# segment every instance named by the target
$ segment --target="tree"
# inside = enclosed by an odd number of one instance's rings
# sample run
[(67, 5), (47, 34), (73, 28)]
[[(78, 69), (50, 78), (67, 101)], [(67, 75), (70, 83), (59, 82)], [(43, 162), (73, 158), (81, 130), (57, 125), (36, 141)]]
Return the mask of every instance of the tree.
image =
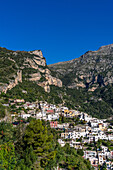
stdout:
[(82, 149), (78, 149), (77, 151), (77, 155), (78, 154), (81, 156), (85, 155), (84, 154), (83, 150)]
[(5, 116), (5, 108), (0, 102), (0, 118), (4, 118)]
[(15, 152), (14, 145), (13, 144), (9, 142), (10, 143), (5, 143), (0, 146), (0, 169), (3, 170), (7, 169), (8, 170), (14, 170), (16, 166), (17, 161), (16, 160)]
[(28, 146), (24, 152), (23, 150), (23, 153), (21, 157), (18, 157), (17, 168), (17, 170), (29, 170), (33, 169), (33, 163), (35, 162), (36, 158), (36, 156), (33, 150), (32, 146), (31, 145), (28, 149)]
[(37, 159), (34, 164), (34, 167), (37, 168), (43, 167), (47, 166), (47, 165), (49, 161), (50, 160), (55, 158), (55, 151), (53, 151), (51, 150), (52, 146), (52, 138), (53, 138), (52, 134), (50, 135), (48, 135), (48, 133), (47, 128), (42, 125), (42, 121), (40, 120), (32, 120), (28, 126), (27, 127), (25, 133), (24, 140), (26, 144), (27, 147), (33, 146), (32, 147), (37, 157)]
[(12, 124), (4, 122), (1, 122), (0, 125), (0, 143), (4, 144), (3, 143), (5, 142), (12, 141), (14, 141), (14, 129)]

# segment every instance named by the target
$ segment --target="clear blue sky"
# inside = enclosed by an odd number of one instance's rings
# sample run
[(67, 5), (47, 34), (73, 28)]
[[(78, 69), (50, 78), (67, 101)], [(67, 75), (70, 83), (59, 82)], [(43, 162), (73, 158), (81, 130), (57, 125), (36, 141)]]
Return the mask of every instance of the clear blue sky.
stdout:
[(5, 47), (12, 50), (23, 50), (28, 51), (32, 50), (41, 49), (43, 54), (45, 58), (46, 56), (47, 64), (55, 63), (61, 61), (65, 61), (76, 58), (80, 56), (84, 53), (89, 50), (97, 50), (100, 46), (109, 44), (113, 44), (113, 0), (1, 0), (0, 5), (0, 46)]

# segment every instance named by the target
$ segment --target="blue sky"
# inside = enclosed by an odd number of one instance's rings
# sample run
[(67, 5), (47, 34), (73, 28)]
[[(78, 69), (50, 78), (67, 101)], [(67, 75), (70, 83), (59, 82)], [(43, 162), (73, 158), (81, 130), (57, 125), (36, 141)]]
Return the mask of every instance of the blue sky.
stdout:
[(80, 56), (89, 50), (97, 50), (100, 46), (109, 44), (113, 44), (113, 0), (52, 0), (1, 0), (0, 5), (0, 46), (5, 47), (12, 50), (22, 50), (29, 51), (39, 49), (43, 50), (42, 51), (45, 58), (46, 56), (47, 64), (57, 63), (56, 62), (71, 60)]

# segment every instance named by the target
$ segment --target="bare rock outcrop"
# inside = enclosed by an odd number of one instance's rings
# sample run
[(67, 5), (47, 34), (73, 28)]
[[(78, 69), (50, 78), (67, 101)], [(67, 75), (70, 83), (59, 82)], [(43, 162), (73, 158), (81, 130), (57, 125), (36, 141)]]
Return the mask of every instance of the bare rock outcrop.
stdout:
[(40, 72), (37, 73), (31, 74), (30, 73), (31, 78), (28, 79), (31, 81), (36, 81), (40, 80), (41, 76)]
[[(9, 71), (9, 75), (7, 77), (7, 81), (0, 82), (0, 91), (7, 92), (7, 90), (10, 90), (17, 85), (18, 85), (19, 82), (22, 82), (22, 76), (24, 81), (32, 81), (37, 83), (35, 84), (42, 86), (46, 92), (50, 92), (50, 85), (54, 85), (60, 87), (62, 87), (62, 82), (60, 79), (56, 78), (51, 75), (51, 72), (47, 66), (46, 61), (46, 59), (44, 58), (41, 50), (37, 50), (28, 52), (24, 51), (12, 51), (5, 49), (7, 55), (3, 56), (3, 62), (5, 57), (5, 60), (8, 60), (7, 63), (9, 67), (8, 70), (12, 69)], [(0, 48), (0, 49), (3, 54), (4, 50), (3, 52), (4, 49)], [(5, 69), (3, 65), (3, 68), (5, 70), (7, 69), (7, 65), (4, 66), (6, 67)], [(14, 74), (13, 72), (14, 70)], [(17, 71), (17, 75), (16, 73)]]
[(100, 47), (97, 51), (89, 51), (84, 54), (78, 58), (74, 59), (69, 61), (52, 64), (48, 66), (50, 70), (55, 72), (56, 77), (61, 79), (64, 85), (70, 88), (82, 87), (85, 88), (85, 87), (90, 90), (94, 90), (97, 88), (91, 88), (94, 87), (103, 87), (110, 84), (113, 84), (113, 44), (111, 44), (109, 45), (104, 46)]
[(45, 85), (44, 88), (45, 92), (48, 92), (49, 94), (50, 90), (50, 86), (49, 85)]
[(59, 86), (57, 87), (62, 87), (62, 81), (61, 80), (51, 76), (52, 75), (46, 74), (45, 78), (46, 80), (47, 81), (39, 82), (38, 85), (42, 87), (43, 87), (46, 92), (50, 92), (50, 85)]
[(51, 76), (52, 75), (46, 74), (45, 77), (48, 82), (49, 85), (54, 85), (60, 87), (62, 87), (62, 81), (61, 80)]
[(39, 58), (43, 58), (43, 54), (41, 50), (33, 50), (35, 51), (31, 51), (28, 53), (33, 54), (39, 56), (41, 57)]
[(8, 91), (6, 90), (10, 90), (15, 87), (18, 83), (18, 82), (22, 82), (22, 70), (18, 70), (17, 75), (18, 76), (15, 76), (14, 82), (13, 80), (8, 83), (10, 84), (6, 84), (2, 87), (2, 91), (5, 93)]
[(27, 63), (28, 66), (34, 69), (38, 69), (38, 65), (35, 64), (32, 59), (27, 58), (24, 64), (25, 66), (27, 62), (28, 64), (29, 62), (29, 66)]
[(37, 57), (34, 57), (34, 60), (37, 65), (40, 65), (45, 67), (46, 66), (46, 62), (45, 59), (40, 58), (39, 60)]

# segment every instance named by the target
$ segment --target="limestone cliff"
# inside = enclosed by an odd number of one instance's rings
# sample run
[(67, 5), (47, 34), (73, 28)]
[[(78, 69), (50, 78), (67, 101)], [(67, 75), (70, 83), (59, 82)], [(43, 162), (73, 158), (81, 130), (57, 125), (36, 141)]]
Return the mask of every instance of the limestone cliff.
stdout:
[(81, 88), (86, 88), (90, 91), (93, 91), (99, 87), (103, 87), (105, 86), (113, 83), (113, 44), (111, 44), (109, 45), (100, 47), (97, 51), (89, 51), (84, 54), (80, 57), (76, 59), (71, 60), (66, 62), (62, 62), (54, 64), (47, 66), (51, 69), (50, 70), (54, 72), (54, 74), (56, 77), (61, 79), (64, 85), (70, 88), (78, 88), (83, 87)]
[(37, 85), (44, 87), (44, 88), (46, 92), (50, 92), (50, 85), (56, 85), (54, 86), (62, 87), (62, 81), (61, 80), (51, 76), (50, 74), (46, 74), (45, 77), (46, 81), (42, 82), (41, 82)]
[[(62, 81), (59, 79), (51, 75), (51, 72), (47, 66), (46, 61), (46, 59), (44, 58), (41, 50), (29, 51), (30, 52), (22, 51), (14, 51), (8, 50), (4, 48), (0, 48), (0, 62), (2, 63), (5, 61), (6, 64), (2, 64), (2, 68), (0, 72), (0, 91), (6, 92), (14, 87), (20, 82), (24, 81), (25, 80), (35, 82), (44, 88), (46, 92), (50, 92), (50, 85), (54, 85), (57, 86), (62, 87)], [(8, 73), (5, 72), (7, 71)]]
[(17, 85), (18, 85), (19, 82), (22, 82), (22, 70), (18, 70), (17, 73), (17, 75), (16, 75), (14, 80), (10, 81), (9, 80), (9, 84), (2, 84), (1, 88), (2, 88), (1, 92), (2, 90), (5, 94), (7, 91), (8, 90), (10, 90)]

